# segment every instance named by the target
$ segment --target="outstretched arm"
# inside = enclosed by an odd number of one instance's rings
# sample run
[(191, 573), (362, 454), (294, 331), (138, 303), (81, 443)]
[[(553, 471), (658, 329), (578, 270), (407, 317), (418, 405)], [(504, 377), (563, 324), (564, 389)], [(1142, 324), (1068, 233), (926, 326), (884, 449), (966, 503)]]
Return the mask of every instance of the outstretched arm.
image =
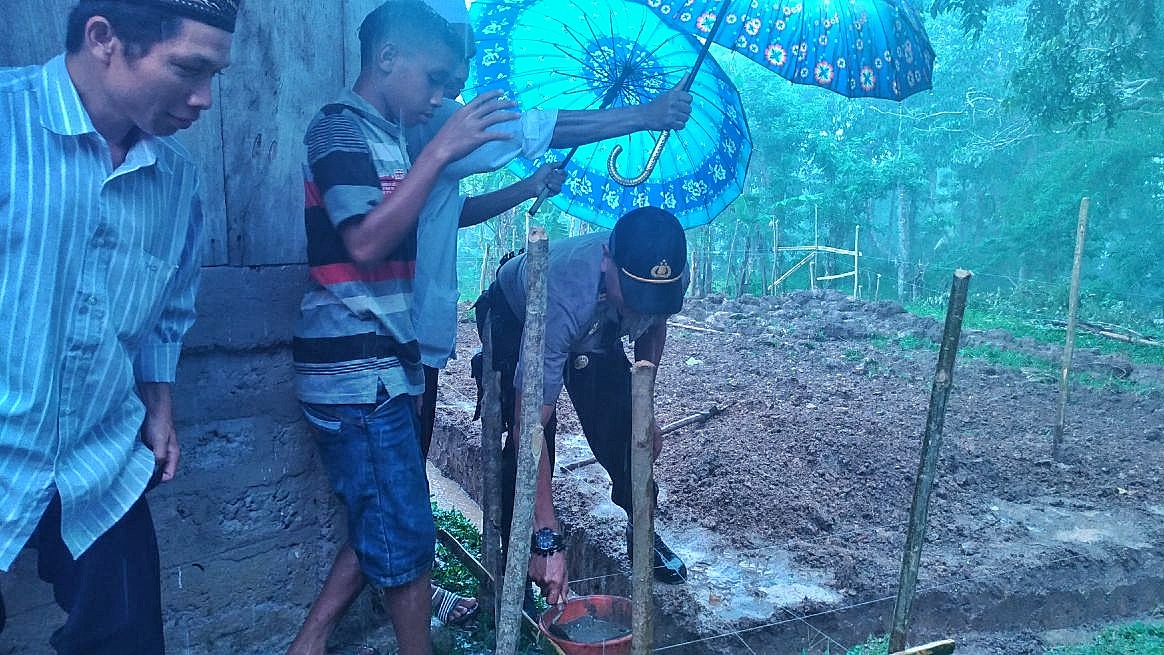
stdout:
[(692, 97), (690, 93), (682, 90), (686, 77), (675, 86), (646, 105), (618, 107), (600, 110), (568, 110), (559, 111), (550, 146), (557, 148), (568, 148), (645, 130), (682, 129), (690, 116)]
[(526, 200), (537, 197), (545, 188), (551, 196), (559, 193), (565, 176), (563, 172), (555, 168), (556, 164), (543, 164), (533, 175), (508, 186), (486, 194), (466, 198), (460, 217), (459, 227), (471, 227), (513, 208)]
[(370, 210), (361, 220), (348, 223), (341, 228), (341, 237), (354, 262), (361, 265), (375, 264), (397, 248), (404, 238), (414, 230), (418, 216), (438, 176), (447, 164), (462, 157), (482, 144), (495, 140), (509, 138), (507, 134), (489, 129), (498, 123), (516, 119), (518, 114), (508, 111), (514, 104), (501, 98), (499, 92), (490, 92), (477, 97), (450, 117), (438, 133), (414, 161), (411, 168), (392, 193)]

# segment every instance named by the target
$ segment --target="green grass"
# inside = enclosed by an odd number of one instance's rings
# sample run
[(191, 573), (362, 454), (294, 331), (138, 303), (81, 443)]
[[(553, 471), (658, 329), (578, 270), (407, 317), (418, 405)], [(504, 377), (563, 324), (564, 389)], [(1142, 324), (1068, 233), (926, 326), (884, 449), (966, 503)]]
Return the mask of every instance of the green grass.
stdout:
[[(1029, 337), (1041, 343), (1064, 345), (1066, 340), (1066, 329), (1048, 324), (1051, 318), (1063, 320), (1059, 315), (1048, 313), (1046, 318), (1033, 319), (1019, 309), (1003, 304), (986, 302), (987, 307), (979, 308), (974, 306), (976, 299), (971, 297), (963, 317), (963, 328), (984, 330), (999, 329), (1005, 330), (1017, 338)], [(1127, 343), (1077, 329), (1075, 344), (1076, 349), (1095, 349), (1104, 354), (1124, 354), (1134, 362), (1147, 364), (1164, 365), (1164, 347)], [(945, 321), (946, 307), (944, 303), (922, 302), (905, 305), (907, 310), (915, 315), (932, 317), (940, 321)], [(1156, 328), (1133, 325), (1128, 325), (1145, 336), (1160, 339), (1163, 335), (1155, 334)]]
[(1135, 623), (1107, 628), (1101, 632), (1089, 644), (1055, 648), (1047, 651), (1045, 655), (1164, 655), (1164, 622), (1153, 622), (1149, 623)]

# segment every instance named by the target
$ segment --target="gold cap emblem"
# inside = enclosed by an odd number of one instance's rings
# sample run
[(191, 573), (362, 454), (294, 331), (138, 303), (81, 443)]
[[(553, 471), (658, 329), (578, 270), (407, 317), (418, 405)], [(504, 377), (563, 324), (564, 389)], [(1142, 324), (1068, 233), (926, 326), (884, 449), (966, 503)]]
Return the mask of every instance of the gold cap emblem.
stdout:
[(653, 279), (671, 279), (671, 269), (666, 259), (663, 259), (649, 271)]

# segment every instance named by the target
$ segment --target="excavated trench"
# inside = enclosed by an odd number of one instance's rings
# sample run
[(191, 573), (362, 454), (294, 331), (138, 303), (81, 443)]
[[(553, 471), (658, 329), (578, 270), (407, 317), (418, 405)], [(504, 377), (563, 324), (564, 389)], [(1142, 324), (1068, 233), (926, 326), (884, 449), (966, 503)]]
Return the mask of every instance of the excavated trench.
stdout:
[[(893, 613), (894, 590), (853, 590), (836, 588), (833, 571), (804, 569), (789, 554), (770, 548), (749, 551), (734, 548), (705, 527), (660, 523), (656, 528), (687, 563), (691, 577), (685, 586), (655, 585), (657, 652), (678, 654), (727, 653), (841, 653), (872, 635), (886, 633)], [(1105, 535), (1087, 520), (1073, 527), (1071, 519), (1060, 516), (1052, 520), (1066, 544), (1062, 560), (1017, 566), (1003, 575), (949, 584), (922, 571), (910, 635), (913, 644), (948, 637), (959, 641), (958, 653), (1041, 653), (1044, 646), (1085, 636), (1078, 628), (1149, 615), (1160, 608), (1164, 592), (1164, 559), (1158, 546), (1163, 533)], [(600, 466), (592, 465), (554, 476), (558, 512), (567, 532), (573, 592), (630, 595), (629, 566), (624, 543), (625, 514), (608, 500), (609, 482)], [(443, 403), (429, 458), (445, 476), (461, 485), (475, 500), (480, 498), (479, 438), (467, 398)], [(558, 465), (579, 461), (591, 455), (580, 436), (563, 435), (558, 446)], [(894, 582), (900, 550), (878, 564)], [(1002, 520), (1020, 518), (1022, 506), (995, 507)], [(1164, 508), (1159, 508), (1158, 525), (1164, 525)], [(1108, 556), (1091, 556), (1102, 546)], [(1010, 546), (1021, 552), (1021, 540)]]

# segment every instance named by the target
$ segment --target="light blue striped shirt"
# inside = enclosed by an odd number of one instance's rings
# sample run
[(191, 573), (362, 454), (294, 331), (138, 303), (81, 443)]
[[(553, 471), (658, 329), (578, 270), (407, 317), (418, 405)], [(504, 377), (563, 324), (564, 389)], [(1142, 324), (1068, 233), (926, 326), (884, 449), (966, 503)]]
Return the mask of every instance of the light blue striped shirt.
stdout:
[(0, 70), (0, 270), (0, 570), (7, 570), (36, 526), (55, 490), (62, 498), (62, 538), (75, 557), (84, 551), (140, 497), (154, 469), (152, 454), (138, 439), (145, 410), (135, 391), (136, 382), (173, 382), (183, 336), (193, 323), (202, 224), (194, 165), (174, 139), (147, 137), (135, 144), (115, 171), (106, 141), (96, 132), (60, 56), (42, 66)]

